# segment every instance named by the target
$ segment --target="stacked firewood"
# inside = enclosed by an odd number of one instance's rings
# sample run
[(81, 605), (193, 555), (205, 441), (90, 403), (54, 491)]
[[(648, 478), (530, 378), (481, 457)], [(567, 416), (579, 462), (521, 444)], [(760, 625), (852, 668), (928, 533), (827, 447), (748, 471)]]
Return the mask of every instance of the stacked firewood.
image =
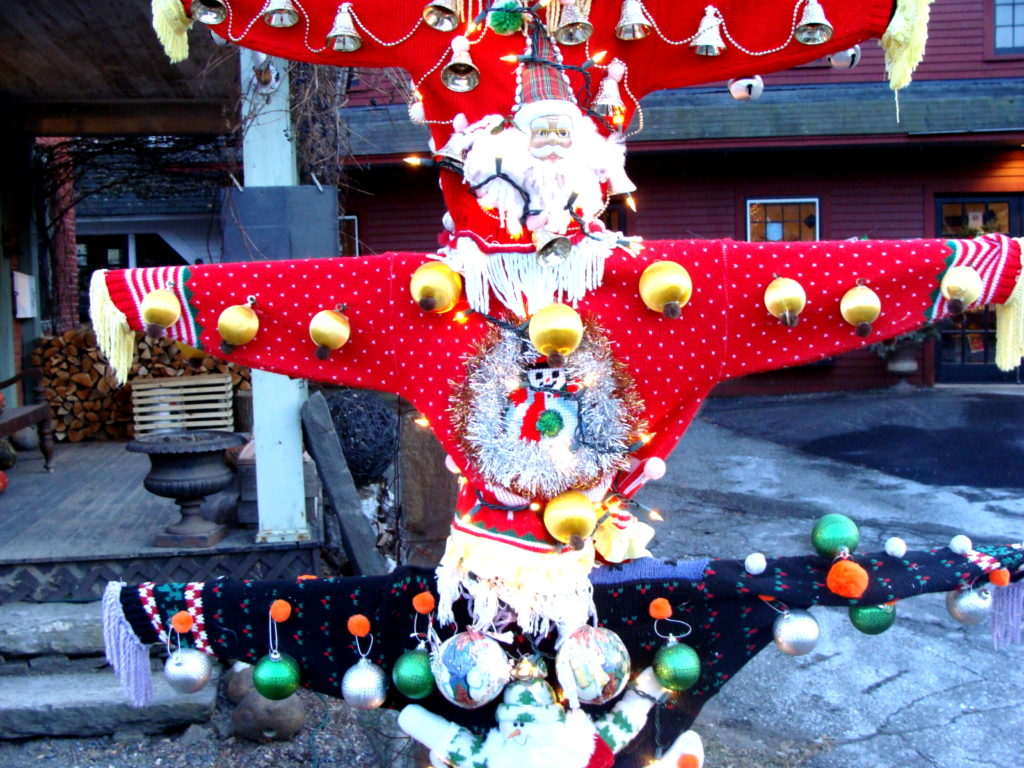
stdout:
[(55, 439), (76, 442), (87, 438), (119, 439), (132, 436), (131, 382), (136, 379), (187, 376), (216, 372), (230, 374), (234, 391), (251, 389), (250, 369), (205, 356), (191, 357), (171, 340), (151, 338), (138, 334), (135, 359), (126, 386), (118, 387), (111, 368), (97, 345), (96, 336), (89, 325), (56, 336), (43, 337), (30, 358), (30, 365), (44, 369), (41, 384), (52, 411)]

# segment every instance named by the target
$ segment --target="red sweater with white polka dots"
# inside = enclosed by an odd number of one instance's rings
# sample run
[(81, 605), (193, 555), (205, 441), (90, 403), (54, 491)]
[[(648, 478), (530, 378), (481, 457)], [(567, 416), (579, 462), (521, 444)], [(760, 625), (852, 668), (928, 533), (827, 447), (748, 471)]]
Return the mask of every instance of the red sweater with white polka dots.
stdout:
[[(581, 315), (592, 315), (606, 331), (616, 356), (631, 370), (653, 439), (637, 453), (639, 458), (669, 454), (712, 387), (725, 379), (816, 360), (903, 333), (949, 313), (938, 289), (942, 275), (950, 266), (964, 264), (977, 268), (985, 287), (980, 302), (1003, 303), (1013, 290), (1021, 270), (1020, 243), (998, 235), (968, 241), (858, 241), (789, 243), (751, 243), (727, 241), (651, 241), (639, 257), (616, 252), (607, 260), (602, 287), (591, 292), (577, 306)], [(139, 306), (145, 292), (172, 281), (186, 311), (169, 335), (241, 364), (294, 377), (395, 393), (408, 399), (425, 415), (444, 446), (477, 485), (481, 479), (467, 463), (454, 436), (448, 411), (452, 384), (465, 376), (465, 359), (488, 329), (488, 321), (477, 314), (459, 323), (454, 312), (442, 315), (421, 312), (408, 289), (412, 272), (428, 258), (422, 253), (392, 253), (372, 257), (203, 265), (194, 267), (124, 270), (106, 273), (110, 296), (135, 330), (143, 327)], [(646, 309), (637, 291), (639, 276), (650, 261), (674, 259), (686, 268), (694, 281), (693, 296), (677, 321)], [(307, 333), (310, 318), (318, 311), (345, 303), (352, 334), (347, 344), (321, 362)], [(252, 294), (261, 325), (255, 339), (226, 355), (220, 352), (217, 320), (223, 308), (244, 302)], [(807, 292), (807, 305), (796, 328), (788, 328), (765, 311), (763, 290), (776, 274), (798, 280)], [(881, 298), (882, 312), (869, 337), (860, 339), (839, 312), (840, 298), (860, 280), (870, 286)]]

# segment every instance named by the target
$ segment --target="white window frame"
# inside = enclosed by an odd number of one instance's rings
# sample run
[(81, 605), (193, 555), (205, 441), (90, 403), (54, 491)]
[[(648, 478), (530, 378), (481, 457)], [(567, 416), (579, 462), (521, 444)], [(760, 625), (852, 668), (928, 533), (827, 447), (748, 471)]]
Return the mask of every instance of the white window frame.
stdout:
[[(746, 198), (745, 203), (746, 241), (751, 242), (751, 206), (757, 204), (765, 205), (770, 204), (790, 204), (794, 203), (801, 204), (814, 203), (815, 210), (814, 241), (820, 240), (820, 218), (821, 214), (820, 197), (778, 197)], [(782, 240), (766, 242), (788, 242)], [(808, 242), (806, 241), (792, 241), (796, 242)]]
[(355, 249), (353, 254), (340, 254), (338, 255), (357, 256), (361, 256), (361, 242), (359, 228), (359, 218), (358, 214), (343, 214), (338, 216), (339, 228), (339, 233), (344, 231), (344, 223), (349, 221), (353, 223), (353, 228)]

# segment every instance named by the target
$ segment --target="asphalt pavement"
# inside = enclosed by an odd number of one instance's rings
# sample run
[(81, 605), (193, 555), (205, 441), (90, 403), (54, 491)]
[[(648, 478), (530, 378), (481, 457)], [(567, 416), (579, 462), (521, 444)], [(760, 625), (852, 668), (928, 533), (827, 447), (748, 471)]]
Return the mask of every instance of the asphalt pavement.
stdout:
[[(1024, 387), (978, 387), (709, 400), (670, 459), (666, 477), (642, 490), (639, 500), (664, 512), (652, 550), (658, 556), (744, 557), (755, 550), (773, 556), (811, 553), (809, 533), (816, 519), (827, 512), (843, 512), (859, 522), (862, 551), (881, 550), (889, 536), (901, 536), (912, 549), (946, 544), (953, 535), (966, 532), (977, 544), (1024, 541), (1024, 437)], [(895, 626), (880, 636), (862, 635), (850, 625), (844, 609), (815, 608), (823, 638), (813, 653), (792, 659), (770, 646), (733, 679), (705, 709), (695, 727), (705, 739), (709, 768), (802, 766), (806, 768), (1015, 766), (1020, 761), (1020, 734), (1024, 732), (1024, 647), (994, 652), (988, 624), (965, 628), (948, 617), (942, 595), (926, 595), (900, 602)]]

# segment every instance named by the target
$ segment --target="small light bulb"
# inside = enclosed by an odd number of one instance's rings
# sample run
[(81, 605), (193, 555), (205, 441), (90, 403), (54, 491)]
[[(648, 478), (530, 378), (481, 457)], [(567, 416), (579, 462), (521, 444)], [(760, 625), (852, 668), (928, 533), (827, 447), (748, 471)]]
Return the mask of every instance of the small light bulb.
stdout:
[(454, 315), (453, 320), (460, 324), (464, 324), (468, 321), (468, 317), (467, 313), (463, 311), (459, 311)]
[(607, 55), (607, 51), (599, 51), (592, 55), (590, 59), (594, 64), (598, 64), (602, 62)]
[(656, 510), (652, 509), (649, 513), (649, 518), (654, 521), (659, 522), (664, 521), (664, 517)]
[(652, 440), (656, 433), (651, 433), (645, 432), (642, 433), (640, 438), (642, 443), (646, 445)]
[(423, 158), (416, 156), (408, 156), (403, 158), (404, 162), (412, 166), (416, 167), (422, 165), (423, 161)]
[(413, 92), (413, 93), (415, 97), (418, 101), (422, 101), (423, 100), (423, 96), (421, 92), (420, 92), (418, 88), (415, 88)]
[(422, 415), (415, 419), (414, 418), (414, 423), (423, 428), (428, 428), (430, 425), (429, 421), (426, 417)]
[(536, 502), (532, 502), (530, 505), (530, 510), (535, 511), (539, 511), (541, 507), (540, 508), (540, 504)]
[(500, 60), (509, 63), (518, 63), (519, 59), (518, 54), (509, 54), (504, 56), (500, 57)]
[(628, 194), (625, 200), (625, 203), (629, 209), (636, 213), (637, 207), (636, 202), (632, 194)]

